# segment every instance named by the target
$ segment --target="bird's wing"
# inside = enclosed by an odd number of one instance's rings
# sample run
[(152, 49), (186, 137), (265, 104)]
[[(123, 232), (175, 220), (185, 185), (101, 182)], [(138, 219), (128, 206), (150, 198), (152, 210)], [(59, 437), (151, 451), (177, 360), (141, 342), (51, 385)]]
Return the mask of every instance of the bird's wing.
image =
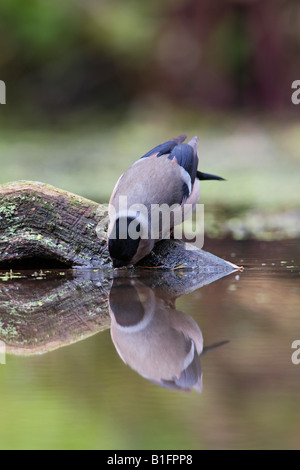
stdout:
[(160, 158), (152, 157), (139, 160), (128, 170), (123, 175), (120, 179), (111, 199), (111, 203), (116, 204), (120, 196), (126, 196), (129, 207), (130, 206), (137, 203), (143, 204), (147, 207), (153, 204), (166, 204), (170, 205), (177, 204), (181, 204), (183, 197), (183, 186), (184, 182), (182, 178), (180, 167), (175, 161), (170, 161), (167, 155)]
[(175, 160), (181, 169), (183, 184), (182, 190), (183, 194), (183, 199), (187, 199), (191, 193), (193, 184), (194, 184), (197, 174), (198, 160), (198, 138), (194, 137), (187, 145), (183, 143), (187, 136), (183, 135), (168, 141), (156, 147), (143, 156), (142, 160), (151, 157), (156, 157), (167, 156), (171, 160)]
[(143, 158), (147, 158), (154, 155), (158, 157), (165, 155), (170, 154), (173, 149), (179, 144), (183, 143), (185, 140), (187, 136), (183, 135), (176, 138), (172, 139), (157, 146), (151, 150), (141, 157), (143, 160)]
[[(214, 175), (197, 171), (199, 161), (198, 154), (198, 139), (195, 135), (188, 144), (182, 144), (186, 139), (186, 135), (180, 136), (165, 142), (157, 146), (140, 158), (145, 159), (152, 156), (159, 157), (167, 155), (172, 160), (176, 158), (177, 163), (188, 173), (191, 179), (191, 185), (193, 185), (196, 178), (200, 180), (224, 180), (224, 178)], [(184, 193), (185, 198), (189, 196), (190, 191), (185, 188)]]
[(191, 179), (191, 184), (193, 185), (197, 175), (197, 169), (199, 160), (198, 157), (198, 138), (194, 137), (188, 144), (179, 144), (174, 147), (169, 156), (170, 160), (176, 159), (177, 163), (188, 173)]

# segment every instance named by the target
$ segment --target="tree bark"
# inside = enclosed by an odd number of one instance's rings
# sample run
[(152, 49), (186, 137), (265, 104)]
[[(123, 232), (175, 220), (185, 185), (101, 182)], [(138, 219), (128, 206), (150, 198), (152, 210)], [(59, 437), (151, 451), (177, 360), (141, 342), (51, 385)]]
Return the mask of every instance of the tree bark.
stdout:
[[(16, 182), (0, 186), (0, 269), (30, 267), (34, 269), (52, 267), (82, 267), (91, 268), (107, 266), (111, 268), (111, 260), (107, 249), (106, 238), (108, 219), (107, 207), (73, 194), (42, 183), (30, 182)], [(177, 240), (164, 240), (156, 245), (152, 253), (139, 263), (142, 267), (175, 269), (179, 268), (196, 269), (202, 272), (231, 272), (238, 267), (209, 253)]]

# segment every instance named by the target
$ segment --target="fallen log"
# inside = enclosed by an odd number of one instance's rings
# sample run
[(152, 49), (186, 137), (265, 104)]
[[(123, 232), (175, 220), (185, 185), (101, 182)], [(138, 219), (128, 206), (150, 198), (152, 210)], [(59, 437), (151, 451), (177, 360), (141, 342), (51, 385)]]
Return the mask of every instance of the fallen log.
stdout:
[(105, 238), (99, 239), (96, 232), (97, 222), (97, 211), (101, 211), (99, 204), (42, 183), (24, 182), (18, 182), (0, 186), (0, 265), (9, 267), (10, 263), (20, 260), (34, 260), (34, 262), (45, 260), (45, 267), (49, 261), (60, 263), (66, 267), (71, 267), (76, 265), (89, 267), (109, 264), (110, 260), (106, 247)]
[[(24, 181), (0, 185), (0, 269), (5, 270), (12, 268), (23, 269), (58, 268), (84, 267), (89, 268), (112, 266), (106, 243), (106, 237), (108, 222), (107, 206), (102, 205), (66, 191), (58, 189), (43, 183)], [(179, 268), (195, 269), (205, 272), (230, 272), (238, 267), (213, 255), (177, 240), (164, 240), (156, 245), (152, 253), (141, 261), (139, 265), (145, 267), (174, 269)]]

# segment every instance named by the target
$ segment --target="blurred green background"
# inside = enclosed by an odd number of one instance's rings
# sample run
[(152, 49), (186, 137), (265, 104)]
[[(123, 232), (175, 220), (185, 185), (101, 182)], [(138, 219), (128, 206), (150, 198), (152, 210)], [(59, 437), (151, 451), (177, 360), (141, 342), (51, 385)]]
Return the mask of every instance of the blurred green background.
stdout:
[(294, 0), (176, 0), (142, 2), (135, 0), (70, 0), (64, 3), (57, 0), (2, 0), (0, 7), (0, 79), (5, 81), (7, 88), (7, 104), (0, 106), (0, 183), (16, 180), (39, 180), (101, 202), (107, 202), (113, 187), (121, 172), (153, 146), (178, 134), (200, 135), (200, 169), (219, 174), (228, 179), (226, 183), (203, 183), (201, 202), (206, 203), (206, 232), (212, 237), (229, 235), (239, 239), (248, 238), (279, 239), (300, 237), (299, 216), (300, 107), (291, 104), (292, 82), (300, 78), (299, 63), (300, 35), (300, 4)]

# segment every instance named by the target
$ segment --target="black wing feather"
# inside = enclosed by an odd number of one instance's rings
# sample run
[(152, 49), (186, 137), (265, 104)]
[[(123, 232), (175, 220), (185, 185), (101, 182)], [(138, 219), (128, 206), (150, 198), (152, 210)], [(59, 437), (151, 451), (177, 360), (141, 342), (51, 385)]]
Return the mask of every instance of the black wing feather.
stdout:
[(176, 138), (172, 139), (157, 146), (148, 152), (143, 156), (140, 158), (147, 158), (151, 156), (152, 155), (157, 153), (157, 157), (171, 153), (171, 152), (177, 145), (181, 143), (185, 140), (187, 136), (183, 135)]
[(197, 154), (191, 146), (187, 144), (182, 144), (175, 146), (168, 158), (172, 159), (176, 158), (178, 164), (186, 170), (189, 174), (191, 178), (191, 182), (193, 186), (197, 173), (198, 162), (198, 158)]

